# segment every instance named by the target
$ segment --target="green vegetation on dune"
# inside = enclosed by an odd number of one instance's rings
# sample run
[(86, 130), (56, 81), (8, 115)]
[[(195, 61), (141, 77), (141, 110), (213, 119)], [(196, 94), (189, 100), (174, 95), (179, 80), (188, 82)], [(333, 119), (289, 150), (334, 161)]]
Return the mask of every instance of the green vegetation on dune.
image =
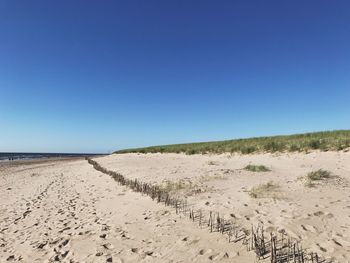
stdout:
[(307, 178), (312, 181), (322, 180), (325, 179), (330, 178), (331, 174), (330, 172), (322, 169), (319, 169), (319, 170), (308, 173)]
[(270, 169), (263, 165), (247, 165), (244, 169), (248, 171), (257, 172), (266, 172), (271, 171)]
[(222, 153), (226, 152), (247, 154), (261, 152), (293, 152), (315, 150), (317, 149), (323, 151), (336, 150), (336, 151), (346, 149), (350, 147), (350, 130), (339, 130), (337, 131), (330, 131), (299, 134), (283, 136), (261, 137), (252, 138), (221, 141), (168, 145), (154, 146), (142, 148), (127, 149), (114, 152), (117, 153), (184, 153), (189, 154), (212, 153)]
[(315, 181), (322, 181), (331, 178), (332, 176), (330, 172), (326, 170), (320, 169), (319, 170), (308, 173), (306, 177), (305, 186), (310, 187), (315, 187), (316, 185)]
[(271, 181), (268, 182), (264, 184), (261, 184), (252, 188), (249, 192), (249, 195), (253, 198), (268, 198), (270, 197), (277, 198), (280, 186)]

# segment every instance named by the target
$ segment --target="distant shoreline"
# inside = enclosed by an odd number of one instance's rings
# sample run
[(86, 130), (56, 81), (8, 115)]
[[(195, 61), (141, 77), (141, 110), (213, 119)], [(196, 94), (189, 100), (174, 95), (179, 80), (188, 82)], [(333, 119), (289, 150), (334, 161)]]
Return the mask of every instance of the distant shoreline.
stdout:
[(84, 157), (103, 156), (107, 154), (84, 153), (31, 153), (11, 152), (0, 152), (0, 162), (7, 161), (11, 161), (26, 160), (33, 160), (40, 159), (45, 160), (43, 159), (62, 158), (71, 158)]

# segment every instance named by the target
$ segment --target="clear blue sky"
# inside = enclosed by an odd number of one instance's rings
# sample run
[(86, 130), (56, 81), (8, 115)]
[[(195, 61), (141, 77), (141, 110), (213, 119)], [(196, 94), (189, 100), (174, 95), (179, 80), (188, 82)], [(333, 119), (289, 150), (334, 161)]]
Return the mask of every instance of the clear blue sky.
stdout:
[(31, 1), (1, 0), (0, 5), (0, 151), (89, 152), (105, 152), (127, 147), (225, 139), (255, 136), (350, 128), (350, 2), (321, 0), (299, 1), (249, 1), (245, 0), (223, 1), (142, 1)]

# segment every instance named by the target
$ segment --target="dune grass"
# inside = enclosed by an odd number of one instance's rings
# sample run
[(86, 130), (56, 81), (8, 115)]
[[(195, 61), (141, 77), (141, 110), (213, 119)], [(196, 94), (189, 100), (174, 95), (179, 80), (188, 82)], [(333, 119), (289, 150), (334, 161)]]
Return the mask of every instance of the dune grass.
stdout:
[(190, 185), (185, 183), (185, 182), (180, 180), (180, 181), (175, 182), (169, 181), (167, 181), (160, 187), (164, 190), (168, 192), (176, 192), (190, 188)]
[(303, 152), (313, 150), (319, 150), (323, 151), (336, 150), (336, 151), (348, 149), (350, 146), (350, 130), (339, 130), (335, 131), (331, 131), (308, 133), (283, 136), (261, 137), (252, 138), (221, 141), (195, 143), (153, 146), (149, 147), (120, 150), (114, 153), (185, 153), (189, 155), (195, 154), (212, 153), (239, 153), (246, 154), (264, 152), (268, 152), (272, 153), (277, 152)]
[(315, 182), (325, 180), (331, 178), (331, 174), (329, 171), (321, 169), (318, 169), (320, 170), (313, 171), (307, 174), (305, 184), (305, 186), (310, 187), (314, 187), (316, 186)]
[(311, 181), (316, 181), (323, 180), (329, 178), (330, 178), (331, 174), (329, 171), (321, 169), (318, 169), (320, 170), (310, 172), (309, 174), (308, 172), (307, 178)]
[(202, 187), (194, 183), (183, 180), (175, 181), (170, 181), (168, 180), (164, 182), (159, 186), (161, 190), (171, 194), (178, 195), (189, 196), (205, 192), (206, 191), (205, 187)]
[(270, 169), (263, 165), (247, 165), (244, 169), (248, 171), (257, 172), (266, 172), (271, 171)]
[(264, 184), (261, 184), (252, 188), (249, 192), (249, 195), (253, 198), (267, 198), (271, 197), (275, 198), (277, 197), (277, 193), (279, 189), (279, 185), (276, 184), (271, 181), (268, 182)]

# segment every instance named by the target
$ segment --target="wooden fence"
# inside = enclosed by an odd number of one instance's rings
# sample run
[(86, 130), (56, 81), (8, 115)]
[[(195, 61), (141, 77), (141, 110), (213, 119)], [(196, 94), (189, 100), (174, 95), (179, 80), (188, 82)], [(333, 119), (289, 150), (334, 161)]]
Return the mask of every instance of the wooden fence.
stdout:
[(228, 242), (235, 242), (242, 241), (246, 246), (248, 251), (254, 251), (259, 260), (270, 258), (270, 263), (286, 263), (290, 262), (295, 263), (330, 263), (333, 261), (324, 259), (316, 253), (310, 252), (303, 248), (300, 241), (290, 238), (284, 233), (265, 233), (264, 227), (260, 224), (256, 227), (252, 226), (250, 230), (246, 229), (238, 224), (235, 220), (230, 219), (226, 219), (221, 215), (212, 211), (205, 211), (201, 209), (195, 209), (193, 205), (188, 204), (187, 199), (171, 195), (169, 191), (157, 185), (152, 185), (148, 183), (142, 182), (136, 179), (128, 179), (119, 173), (106, 169), (90, 158), (85, 158), (96, 170), (109, 175), (120, 184), (130, 188), (134, 191), (150, 196), (154, 200), (167, 206), (173, 207), (177, 214), (182, 214), (200, 226), (206, 228), (211, 232), (218, 232), (228, 237)]

